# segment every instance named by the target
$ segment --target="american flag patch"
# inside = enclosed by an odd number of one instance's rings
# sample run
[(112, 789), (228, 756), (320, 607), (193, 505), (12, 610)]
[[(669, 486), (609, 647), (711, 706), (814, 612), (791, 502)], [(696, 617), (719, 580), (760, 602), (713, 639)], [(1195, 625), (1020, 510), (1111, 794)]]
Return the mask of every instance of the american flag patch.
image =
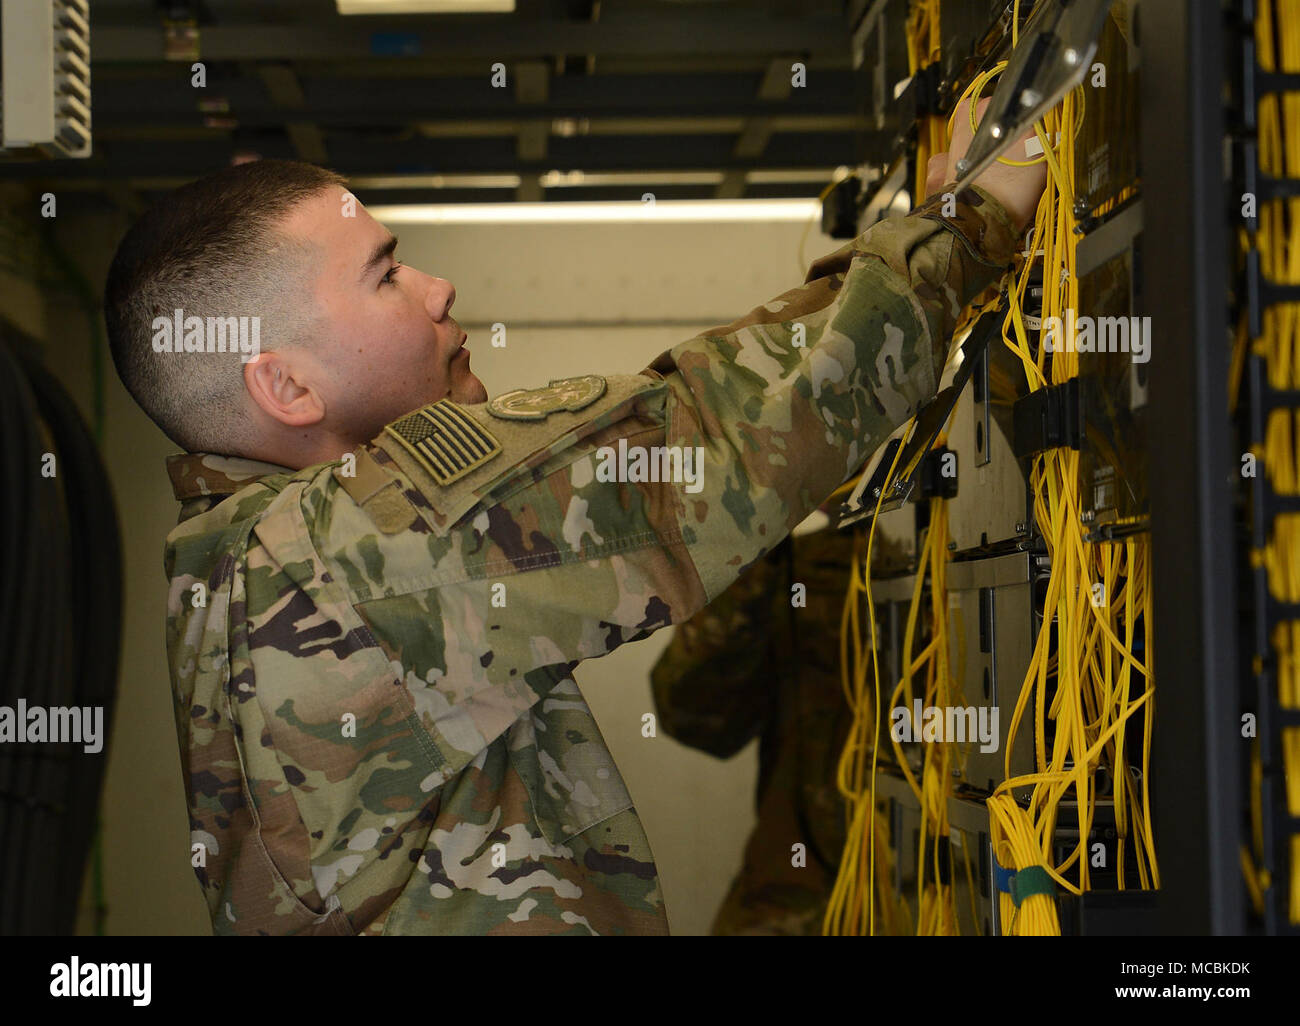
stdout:
[(395, 437), (418, 461), (440, 485), (450, 484), (484, 464), (502, 451), (502, 446), (494, 436), (450, 399), (444, 399), (420, 409), (386, 426), (385, 431)]

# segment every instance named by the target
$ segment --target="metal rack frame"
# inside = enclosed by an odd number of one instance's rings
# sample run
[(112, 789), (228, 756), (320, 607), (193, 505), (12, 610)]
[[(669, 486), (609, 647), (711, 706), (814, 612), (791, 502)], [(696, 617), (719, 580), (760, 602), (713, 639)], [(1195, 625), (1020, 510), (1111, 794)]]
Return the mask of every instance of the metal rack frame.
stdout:
[(1225, 28), (1221, 5), (1200, 0), (1142, 4), (1141, 157), (1147, 240), (1161, 240), (1157, 260), (1150, 244), (1141, 271), (1144, 312), (1152, 317), (1149, 470), (1153, 551), (1154, 657), (1157, 708), (1152, 761), (1153, 826), (1160, 856), (1161, 886), (1153, 914), (1162, 934), (1239, 934), (1245, 932), (1245, 894), (1239, 859), (1244, 790), (1241, 769), (1240, 695), (1233, 476), (1237, 457), (1231, 450), (1225, 383), (1229, 357), (1227, 235), (1223, 149), (1226, 128), (1222, 98)]

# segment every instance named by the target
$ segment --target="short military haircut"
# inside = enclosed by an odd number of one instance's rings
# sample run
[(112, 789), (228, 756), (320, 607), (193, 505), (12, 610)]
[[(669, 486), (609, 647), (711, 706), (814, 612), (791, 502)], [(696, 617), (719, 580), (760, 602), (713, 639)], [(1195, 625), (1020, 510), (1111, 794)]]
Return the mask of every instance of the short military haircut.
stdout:
[[(235, 318), (258, 318), (257, 348), (267, 351), (304, 343), (316, 319), (308, 295), (317, 248), (309, 242), (291, 240), (275, 228), (294, 206), (329, 187), (346, 187), (342, 176), (314, 165), (286, 160), (259, 160), (226, 168), (173, 191), (150, 208), (124, 237), (113, 259), (105, 289), (105, 314), (112, 357), (124, 386), (148, 415), (176, 443), (187, 450), (243, 455), (255, 443), (247, 413), (239, 341), (233, 343), (234, 352), (213, 352), (213, 335), (237, 331)], [(192, 316), (207, 326), (207, 347), (188, 351), (159, 318), (179, 328)], [(165, 342), (173, 351), (158, 351)]]

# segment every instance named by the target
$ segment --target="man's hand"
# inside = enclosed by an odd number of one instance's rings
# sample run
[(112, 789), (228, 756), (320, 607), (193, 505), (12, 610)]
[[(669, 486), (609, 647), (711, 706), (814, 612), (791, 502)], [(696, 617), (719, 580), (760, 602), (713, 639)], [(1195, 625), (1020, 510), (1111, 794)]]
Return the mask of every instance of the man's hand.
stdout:
[[(1034, 218), (1040, 197), (1046, 182), (1047, 168), (1044, 161), (1028, 167), (1016, 167), (995, 162), (974, 179), (974, 183), (992, 195), (1007, 211), (1019, 230), (1023, 230)], [(973, 138), (964, 102), (954, 122), (953, 135), (948, 153), (931, 156), (927, 169), (927, 197), (941, 191), (944, 185), (955, 181), (957, 163), (965, 154)], [(1032, 128), (1011, 144), (1004, 153), (1008, 159), (1026, 160), (1025, 141), (1036, 137)], [(986, 98), (977, 107), (977, 117), (981, 118), (989, 102)]]

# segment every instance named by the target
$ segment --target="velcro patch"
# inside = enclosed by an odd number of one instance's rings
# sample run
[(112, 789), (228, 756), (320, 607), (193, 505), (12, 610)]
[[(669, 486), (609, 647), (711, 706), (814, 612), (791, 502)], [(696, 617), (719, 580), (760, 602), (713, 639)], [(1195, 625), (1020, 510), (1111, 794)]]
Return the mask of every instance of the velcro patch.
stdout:
[(386, 426), (385, 431), (397, 439), (441, 486), (450, 484), (486, 463), (502, 451), (501, 443), (476, 420), (469, 416), (452, 400), (444, 399), (420, 409)]
[(584, 375), (550, 381), (548, 386), (530, 389), (518, 389), (493, 397), (487, 404), (488, 413), (502, 419), (517, 420), (539, 420), (556, 411), (576, 412), (590, 405), (606, 393), (607, 383), (602, 375)]

